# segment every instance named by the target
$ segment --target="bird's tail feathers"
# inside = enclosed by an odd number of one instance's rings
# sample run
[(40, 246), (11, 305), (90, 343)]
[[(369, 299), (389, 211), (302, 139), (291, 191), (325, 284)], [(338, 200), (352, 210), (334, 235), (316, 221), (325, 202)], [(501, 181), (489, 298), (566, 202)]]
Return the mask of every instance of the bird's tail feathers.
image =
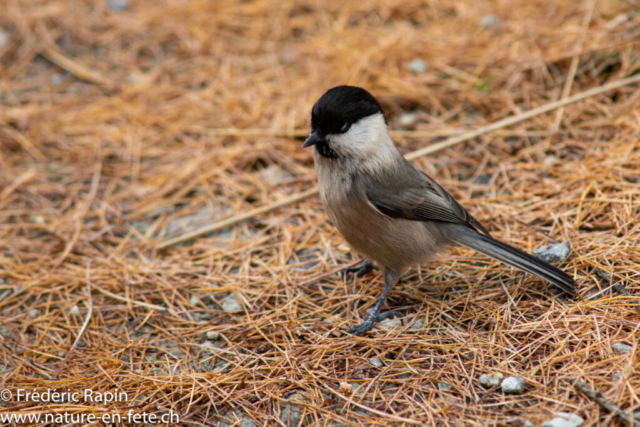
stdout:
[(575, 283), (572, 277), (558, 268), (523, 251), (493, 238), (487, 235), (482, 234), (470, 228), (457, 226), (455, 232), (450, 234), (454, 243), (465, 246), (534, 275), (550, 282), (570, 295), (574, 295), (575, 291)]

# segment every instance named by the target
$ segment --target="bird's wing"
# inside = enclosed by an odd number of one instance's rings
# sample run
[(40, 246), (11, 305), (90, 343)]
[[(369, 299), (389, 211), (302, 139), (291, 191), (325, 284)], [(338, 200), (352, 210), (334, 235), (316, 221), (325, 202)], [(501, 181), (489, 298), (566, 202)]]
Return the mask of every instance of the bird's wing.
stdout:
[(388, 177), (381, 177), (376, 183), (366, 190), (368, 201), (381, 213), (392, 218), (400, 218), (418, 221), (437, 221), (461, 224), (477, 230), (489, 236), (488, 231), (459, 204), (455, 199), (431, 178), (423, 172), (416, 168), (408, 162), (411, 172), (402, 176)]

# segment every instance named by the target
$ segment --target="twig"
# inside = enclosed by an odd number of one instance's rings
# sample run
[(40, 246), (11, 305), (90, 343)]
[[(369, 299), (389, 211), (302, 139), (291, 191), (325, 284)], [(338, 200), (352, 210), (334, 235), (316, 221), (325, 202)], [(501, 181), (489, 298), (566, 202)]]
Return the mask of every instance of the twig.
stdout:
[(633, 426), (640, 426), (640, 421), (624, 412), (617, 404), (607, 399), (599, 392), (593, 389), (586, 383), (572, 378), (570, 381), (572, 385), (585, 395), (615, 416), (619, 417), (626, 425)]
[(10, 195), (19, 187), (37, 176), (37, 171), (34, 167), (33, 169), (29, 169), (20, 175), (9, 185), (0, 193), (0, 201), (6, 198)]
[[(623, 283), (624, 282), (619, 282), (613, 283), (613, 278), (597, 267), (593, 272), (602, 279), (608, 282), (612, 289), (621, 294), (627, 297), (635, 297), (627, 291)], [(640, 312), (640, 303), (636, 300), (631, 301), (637, 303), (636, 308), (637, 311)]]
[(41, 54), (48, 60), (72, 74), (78, 78), (98, 85), (108, 91), (114, 90), (116, 86), (113, 82), (96, 72), (76, 62), (54, 49), (49, 47), (44, 50)]
[(84, 322), (71, 348), (67, 354), (65, 360), (68, 360), (70, 356), (73, 352), (77, 346), (79, 342), (87, 327), (92, 315), (93, 307), (91, 295), (90, 270), (90, 259), (87, 263), (86, 274), (86, 286), (88, 302), (89, 306), (87, 314)]
[(381, 417), (387, 418), (404, 423), (413, 424), (420, 424), (420, 422), (407, 418), (401, 417), (396, 415), (381, 411), (371, 408), (352, 399), (347, 397), (340, 393), (334, 390), (326, 384), (323, 384), (324, 388), (347, 402)]
[(94, 285), (93, 287), (99, 292), (112, 298), (117, 300), (135, 305), (152, 309), (160, 311), (164, 313), (169, 311), (167, 308), (148, 303), (143, 302), (125, 298), (105, 290), (98, 287)]
[(46, 161), (47, 157), (40, 151), (30, 139), (25, 136), (20, 132), (9, 125), (0, 124), (0, 131), (6, 135), (7, 137), (12, 139), (22, 146), (24, 150), (28, 152), (34, 159), (42, 161)]
[[(565, 99), (569, 96), (573, 82), (574, 82), (575, 76), (579, 62), (580, 55), (576, 54), (572, 58), (567, 79), (563, 88), (561, 99)], [(582, 50), (586, 36), (589, 24), (591, 21), (597, 0), (590, 0), (589, 8), (585, 16), (582, 25), (582, 31), (577, 46), (578, 51)], [(561, 107), (557, 112), (555, 120), (552, 126), (552, 132), (554, 133), (558, 132), (564, 112), (564, 107)]]
[(207, 226), (195, 230), (184, 234), (175, 238), (167, 240), (156, 246), (157, 251), (169, 247), (200, 236), (238, 223), (250, 218), (302, 200), (312, 196), (318, 193), (318, 188), (312, 188), (295, 195), (249, 211), (243, 214), (237, 215)]
[[(583, 92), (570, 97), (549, 103), (518, 115), (506, 118), (472, 131), (468, 131), (440, 142), (408, 154), (406, 158), (410, 160), (448, 148), (457, 144), (491, 132), (553, 110), (603, 93), (621, 87), (640, 81), (640, 74), (627, 78), (618, 80)], [(255, 216), (263, 214), (284, 206), (304, 200), (317, 194), (319, 189), (316, 187), (292, 196), (226, 219), (167, 240), (156, 245), (155, 250), (161, 250), (172, 246), (238, 223)]]
[(422, 149), (413, 152), (406, 156), (408, 160), (413, 160), (417, 158), (446, 148), (493, 131), (528, 119), (553, 110), (603, 93), (608, 91), (634, 83), (640, 82), (640, 75), (636, 75), (628, 78), (618, 80), (580, 93), (573, 96), (546, 104), (542, 106), (517, 115), (500, 120), (492, 124), (473, 131), (466, 132), (460, 135)]

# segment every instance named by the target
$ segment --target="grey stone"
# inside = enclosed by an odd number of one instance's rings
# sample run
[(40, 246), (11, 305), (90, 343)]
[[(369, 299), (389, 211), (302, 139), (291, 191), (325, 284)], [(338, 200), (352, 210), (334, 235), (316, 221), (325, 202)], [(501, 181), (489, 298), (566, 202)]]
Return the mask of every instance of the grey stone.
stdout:
[(34, 309), (30, 311), (29, 314), (30, 317), (35, 319), (36, 318), (40, 316), (40, 311), (36, 309)]
[(616, 382), (621, 381), (623, 377), (621, 373), (614, 373), (612, 376), (612, 380)]
[(79, 306), (75, 305), (71, 308), (70, 313), (70, 315), (73, 316), (79, 316), (80, 314)]
[(633, 347), (629, 345), (622, 343), (617, 343), (612, 346), (617, 352), (622, 354), (626, 354), (632, 351), (633, 349)]
[(248, 418), (243, 416), (240, 421), (240, 426), (243, 427), (255, 427), (255, 425), (256, 425), (254, 421)]
[(532, 254), (536, 257), (544, 261), (551, 263), (559, 263), (565, 260), (569, 255), (571, 250), (569, 241), (565, 241), (551, 246), (542, 246), (539, 248), (533, 250)]
[(274, 164), (262, 169), (259, 173), (263, 179), (267, 181), (274, 186), (279, 184), (288, 179), (292, 178), (291, 174), (279, 166)]
[(107, 3), (108, 8), (114, 11), (119, 12), (126, 10), (129, 6), (130, 4), (129, 0), (108, 0)]
[(369, 360), (372, 365), (376, 367), (381, 367), (384, 365), (379, 357), (372, 357), (374, 358), (370, 358)]
[(0, 47), (9, 42), (10, 36), (9, 32), (8, 32), (2, 28), (0, 28)]
[(485, 388), (489, 388), (500, 385), (504, 377), (502, 373), (497, 373), (493, 374), (484, 374), (480, 376), (479, 381), (481, 385)]
[(491, 28), (495, 28), (499, 27), (500, 23), (500, 20), (496, 15), (492, 14), (487, 14), (489, 15), (485, 15), (480, 19), (479, 24), (479, 26), (484, 29)]
[(191, 296), (190, 299), (190, 305), (195, 306), (199, 305), (199, 301), (195, 296)]
[[(168, 225), (167, 230), (167, 235), (170, 235), (181, 232), (190, 231), (195, 228), (209, 223), (213, 220), (220, 217), (224, 213), (222, 209), (212, 206), (207, 206), (192, 214), (173, 219)], [(230, 239), (234, 236), (232, 230), (226, 229), (216, 233), (216, 238), (221, 239)]]
[(205, 312), (193, 312), (192, 315), (195, 321), (199, 323), (205, 323), (212, 319), (213, 317), (211, 313)]
[(520, 377), (515, 376), (511, 376), (504, 379), (501, 384), (502, 392), (510, 394), (520, 394), (524, 392), (526, 387), (526, 383), (524, 379)]
[[(58, 73), (60, 74), (55, 74), (51, 76), (51, 83), (56, 84), (60, 84), (64, 82), (66, 75), (64, 74)], [(38, 223), (43, 223), (44, 219), (40, 216), (36, 216), (32, 218)]]
[(423, 60), (419, 59), (415, 59), (410, 62), (408, 66), (409, 70), (416, 74), (420, 74), (425, 72), (426, 70), (426, 64)]
[(399, 327), (402, 327), (402, 322), (400, 318), (388, 318), (376, 324), (376, 325), (382, 329), (391, 329)]
[(422, 317), (421, 317), (414, 321), (415, 322), (411, 325), (411, 329), (418, 330), (424, 328), (425, 323), (425, 319)]
[(544, 423), (541, 427), (579, 427), (584, 423), (584, 419), (577, 415), (572, 413), (563, 412), (559, 412), (555, 414), (554, 418)]
[(407, 127), (412, 125), (416, 123), (416, 118), (415, 113), (411, 112), (405, 112), (400, 118), (400, 125), (403, 127)]
[(295, 403), (296, 401), (301, 403), (310, 400), (309, 394), (305, 392), (296, 392), (287, 398), (287, 402), (282, 403), (281, 410), (279, 417), (283, 424), (289, 427), (295, 427), (299, 426), (302, 420), (302, 416), (304, 409), (303, 407)]
[(437, 386), (440, 391), (451, 391), (453, 390), (453, 386), (443, 383), (439, 382), (438, 384), (437, 382)]
[(206, 337), (210, 340), (215, 341), (219, 340), (221, 337), (221, 336), (220, 332), (216, 331), (207, 331), (206, 333)]
[(481, 175), (475, 178), (474, 183), (474, 184), (479, 185), (487, 185), (490, 183), (492, 176), (491, 174), (484, 174), (486, 175)]
[(211, 353), (217, 353), (219, 350), (220, 346), (219, 344), (209, 340), (206, 340), (202, 342), (202, 350)]
[(532, 422), (528, 420), (524, 420), (523, 427), (535, 427), (533, 423)]
[(238, 297), (233, 293), (229, 293), (224, 299), (222, 305), (224, 311), (228, 313), (235, 313), (243, 311), (243, 307)]

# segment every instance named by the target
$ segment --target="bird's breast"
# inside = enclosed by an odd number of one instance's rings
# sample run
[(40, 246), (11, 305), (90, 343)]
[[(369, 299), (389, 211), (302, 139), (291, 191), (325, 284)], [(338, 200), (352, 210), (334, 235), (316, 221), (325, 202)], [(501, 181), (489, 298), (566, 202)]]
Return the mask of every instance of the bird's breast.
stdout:
[(412, 265), (424, 262), (438, 251), (442, 246), (437, 235), (437, 225), (430, 227), (427, 223), (387, 217), (374, 208), (367, 199), (364, 185), (360, 182), (356, 172), (331, 168), (317, 167), (318, 179), (322, 203), (331, 221), (352, 248), (367, 258), (382, 266), (392, 268), (402, 272)]

